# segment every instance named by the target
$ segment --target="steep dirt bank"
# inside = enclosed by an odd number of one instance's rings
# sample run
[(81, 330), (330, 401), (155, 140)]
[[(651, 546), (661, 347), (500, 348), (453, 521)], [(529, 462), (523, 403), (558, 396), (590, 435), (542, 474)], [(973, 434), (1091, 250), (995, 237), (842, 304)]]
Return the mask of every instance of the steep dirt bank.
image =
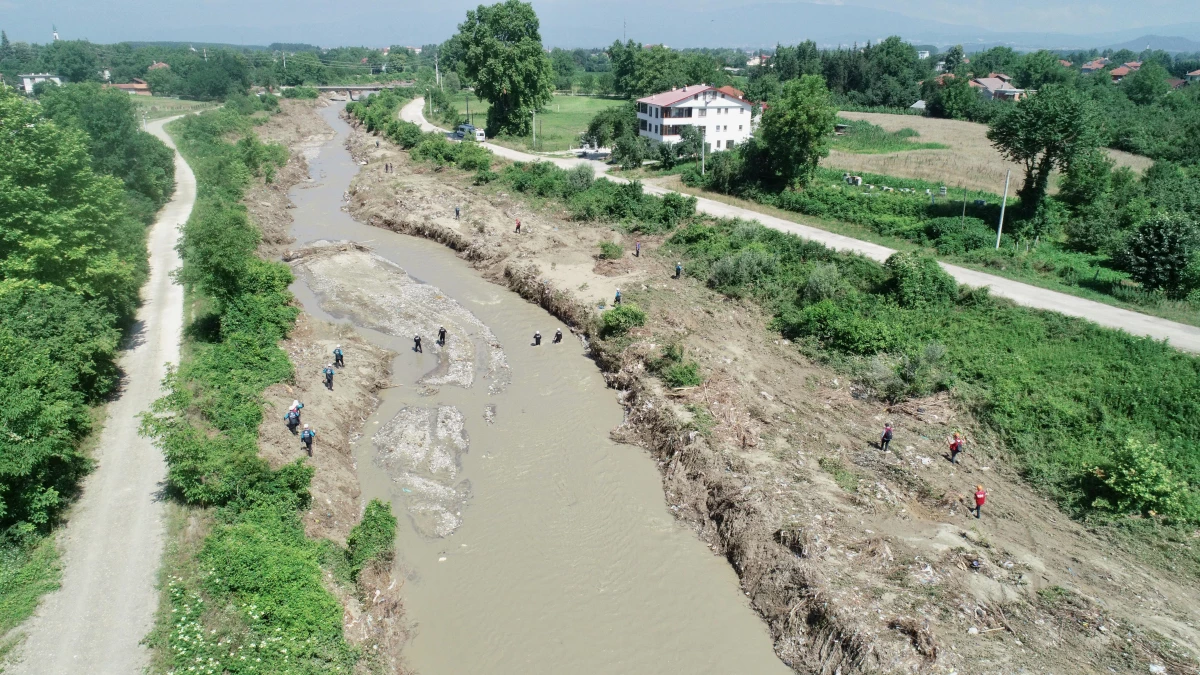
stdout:
[[(275, 468), (307, 455), (297, 436), (288, 431), (283, 417), (294, 399), (303, 402), (302, 421), (318, 432), (312, 456), (307, 460), (316, 470), (311, 486), (312, 506), (303, 517), (308, 537), (330, 539), (343, 546), (351, 528), (358, 522), (365, 506), (362, 502), (351, 443), (362, 435), (363, 423), (379, 404), (376, 392), (390, 384), (392, 353), (366, 342), (350, 326), (323, 321), (302, 313), (292, 334), (281, 344), (295, 367), (293, 381), (275, 384), (263, 393), (267, 411), (259, 433), (260, 454)], [(292, 240), (289, 233), (292, 221), (288, 190), (308, 180), (308, 160), (333, 133), (313, 110), (326, 102), (280, 101), (283, 112), (255, 129), (263, 140), (287, 145), (290, 158), (271, 184), (258, 185), (249, 191), (244, 203), (263, 233), (260, 253), (265, 257), (292, 259), (299, 254), (285, 251)], [(403, 584), (385, 567), (367, 569), (359, 578), (355, 594), (330, 581), (328, 587), (343, 602), (345, 638), (379, 656), (390, 672), (401, 672), (400, 651), (409, 631), (399, 594)], [(340, 345), (345, 355), (345, 368), (338, 368), (333, 389), (325, 388), (321, 370), (333, 361), (333, 350)]]
[[(445, 242), (487, 275), (586, 331), (599, 300), (609, 300), (618, 280), (624, 295), (650, 311), (647, 323), (622, 350), (600, 344), (596, 356), (628, 408), (628, 421), (613, 434), (646, 447), (659, 459), (669, 506), (735, 567), (753, 604), (769, 623), (780, 655), (802, 672), (955, 672), (1143, 672), (1160, 664), (1169, 672), (1197, 672), (1196, 590), (1193, 585), (1153, 569), (1067, 518), (1008, 469), (993, 443), (944, 397), (888, 408), (866, 399), (834, 372), (809, 361), (767, 328), (768, 318), (752, 305), (727, 300), (692, 282), (667, 278), (674, 261), (656, 239), (643, 239), (643, 256), (602, 263), (593, 257), (601, 239), (631, 240), (607, 228), (569, 222), (551, 209), (534, 209), (494, 188), (470, 186), (469, 177), (411, 162), (407, 155), (358, 132), (349, 143), (354, 156), (370, 161), (352, 187), (351, 212), (364, 222)], [(667, 392), (646, 366), (668, 343), (680, 343), (709, 377), (703, 387)], [(945, 437), (961, 428), (972, 451), (961, 466), (945, 460)], [(967, 496), (983, 483), (992, 495), (981, 521), (967, 514)], [(884, 421), (896, 422), (896, 439), (889, 453), (873, 447)], [(511, 233), (514, 218), (522, 218), (523, 235)], [(395, 174), (382, 173), (383, 162), (395, 164)], [(455, 205), (463, 208), (463, 221), (452, 219)]]

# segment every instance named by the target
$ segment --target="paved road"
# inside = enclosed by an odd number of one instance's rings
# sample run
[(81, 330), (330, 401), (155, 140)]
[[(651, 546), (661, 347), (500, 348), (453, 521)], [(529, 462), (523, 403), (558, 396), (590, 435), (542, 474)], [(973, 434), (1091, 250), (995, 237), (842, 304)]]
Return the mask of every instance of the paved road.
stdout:
[[(1167, 320), (949, 264), (939, 264), (960, 283), (975, 287), (989, 287), (992, 295), (1007, 298), (1021, 305), (1083, 318), (1106, 327), (1123, 330), (1133, 334), (1169, 340), (1170, 344), (1184, 351), (1200, 352), (1200, 328)], [(836, 250), (860, 254), (881, 262), (887, 259), (896, 250), (710, 199), (698, 198), (697, 210), (714, 216), (755, 220), (770, 228), (795, 234), (806, 239), (820, 242)], [(599, 174), (608, 171), (608, 165), (594, 160), (546, 158), (486, 143), (482, 144), (499, 156), (518, 161), (549, 161), (568, 169), (582, 163), (593, 165)], [(403, 107), (400, 114), (403, 119), (420, 124), (424, 130), (442, 130), (426, 122), (422, 112), (423, 99), (418, 98)], [(644, 185), (645, 192), (660, 195), (670, 191), (658, 186)], [(623, 178), (608, 176), (609, 181), (624, 182)]]
[[(164, 542), (164, 510), (158, 494), (165, 480), (166, 466), (160, 451), (137, 433), (139, 416), (161, 393), (160, 385), (168, 363), (178, 362), (182, 325), (183, 291), (169, 276), (181, 264), (175, 250), (179, 227), (189, 218), (196, 195), (195, 175), (176, 152), (176, 191), (149, 232), (148, 243), (151, 270), (131, 340), (118, 359), (124, 376), (119, 397), (108, 405), (106, 420), (95, 455), (98, 467), (85, 480), (81, 497), (60, 535), (64, 571), (61, 589), (47, 596), (25, 628), (28, 636), (11, 671), (12, 675), (136, 675), (148, 664), (149, 652), (139, 643), (150, 630), (157, 605), (156, 581)], [(174, 148), (161, 121), (150, 123), (149, 130)]]

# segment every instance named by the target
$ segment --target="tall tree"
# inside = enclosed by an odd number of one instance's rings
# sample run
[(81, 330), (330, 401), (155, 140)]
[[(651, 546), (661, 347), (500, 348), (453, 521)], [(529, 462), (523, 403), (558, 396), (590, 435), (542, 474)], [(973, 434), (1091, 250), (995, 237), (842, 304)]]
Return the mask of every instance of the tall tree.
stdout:
[(1123, 79), (1120, 84), (1129, 99), (1140, 105), (1149, 105), (1156, 102), (1172, 90), (1167, 82), (1169, 75), (1166, 69), (1157, 63), (1147, 63), (1138, 70)]
[(531, 4), (517, 0), (507, 0), (502, 3), (469, 10), (465, 20), (458, 28), (464, 49), (463, 64), (466, 78), (475, 83), (476, 94), (491, 103), (487, 118), (488, 135), (493, 136), (504, 133), (521, 136), (527, 135), (531, 129), (531, 114), (550, 102), (554, 85), (554, 71), (549, 58), (543, 49), (538, 18)]
[(1120, 257), (1133, 278), (1151, 290), (1163, 290), (1171, 297), (1184, 297), (1200, 280), (1194, 279), (1200, 250), (1200, 233), (1195, 222), (1180, 214), (1161, 213), (1152, 217), (1137, 227), (1127, 240), (1125, 249)]
[(100, 77), (100, 67), (95, 48), (89, 43), (84, 41), (58, 41), (47, 47), (47, 56), (50, 65), (56, 74), (70, 82), (77, 82), (98, 81)]
[(1017, 194), (1021, 200), (1021, 209), (1027, 217), (1033, 215), (1045, 196), (1051, 172), (1055, 169), (1066, 170), (1075, 158), (1097, 147), (1100, 139), (1093, 109), (1090, 103), (1073, 90), (1061, 85), (1048, 85), (1036, 94), (1020, 101), (992, 122), (986, 135), (995, 147), (1010, 161), (1023, 165), (1025, 171), (1024, 182)]
[(789, 185), (805, 185), (814, 174), (820, 159), (828, 154), (829, 140), (834, 128), (836, 109), (832, 104), (831, 96), (823, 78), (817, 75), (806, 75), (797, 80), (791, 80), (784, 85), (782, 96), (763, 113), (758, 135), (768, 155), (773, 172)]
[(948, 50), (944, 56), (943, 61), (943, 68), (944, 72), (953, 73), (958, 73), (964, 63), (964, 51), (962, 45), (955, 45)]
[(1024, 55), (1017, 66), (1014, 73), (1014, 80), (1018, 87), (1039, 89), (1048, 84), (1065, 84), (1073, 77), (1073, 73), (1059, 63), (1059, 55), (1046, 50), (1041, 50)]

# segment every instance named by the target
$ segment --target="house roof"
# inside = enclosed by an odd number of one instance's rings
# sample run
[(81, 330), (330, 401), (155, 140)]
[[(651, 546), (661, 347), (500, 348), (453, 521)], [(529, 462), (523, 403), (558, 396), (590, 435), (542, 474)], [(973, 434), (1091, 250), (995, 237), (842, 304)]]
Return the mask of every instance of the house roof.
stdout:
[(170, 65), (164, 62), (160, 62), (154, 61), (148, 68), (148, 70), (170, 69)]
[(745, 99), (744, 92), (732, 86), (727, 85), (717, 89), (728, 96), (732, 96), (738, 99)]
[(1178, 89), (1187, 83), (1187, 81), (1182, 79), (1174, 78), (1168, 78), (1166, 81), (1172, 89)]
[(717, 89), (709, 85), (691, 85), (678, 89), (668, 91), (637, 99), (638, 102), (661, 107), (667, 107), (675, 104), (706, 91), (718, 91), (731, 99), (744, 103), (748, 103), (739, 90), (728, 86)]
[(1009, 82), (996, 77), (987, 77), (985, 78), (975, 78), (974, 82), (978, 83), (978, 85), (992, 91), (1003, 90), (1009, 90), (1014, 89)]
[(1060, 59), (1059, 62), (1063, 67), (1070, 67), (1074, 64), (1071, 61)]
[(1126, 62), (1122, 65), (1129, 68), (1132, 70), (1136, 70), (1140, 68), (1143, 64), (1142, 62), (1135, 61), (1133, 62)]
[(1200, 76), (1200, 69), (1196, 69), (1198, 70), (1192, 71), (1187, 73), (1188, 76)]
[(1110, 71), (1110, 75), (1114, 77), (1122, 77), (1127, 75), (1131, 73), (1132, 69), (1126, 66), (1120, 66)]

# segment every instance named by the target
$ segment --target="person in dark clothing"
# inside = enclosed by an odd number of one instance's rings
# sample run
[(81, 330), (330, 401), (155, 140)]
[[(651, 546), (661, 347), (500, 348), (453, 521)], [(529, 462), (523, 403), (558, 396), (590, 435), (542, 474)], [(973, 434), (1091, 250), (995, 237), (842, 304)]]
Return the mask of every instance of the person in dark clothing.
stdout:
[(455, 217), (456, 221), (460, 219), (460, 207), (456, 206), (454, 210), (455, 213)]
[(955, 432), (949, 446), (951, 463), (957, 463), (957, 455), (962, 452), (964, 447), (964, 442), (959, 432)]
[(286, 423), (289, 430), (294, 436), (297, 432), (297, 428), (300, 423), (300, 416), (298, 410), (292, 409), (287, 412), (285, 416)]
[(326, 387), (331, 390), (333, 389), (333, 381), (335, 372), (333, 368), (333, 364), (329, 364), (326, 368), (323, 369), (324, 378)]
[(621, 291), (617, 288), (615, 295), (614, 301), (614, 305), (620, 305), (622, 301)]
[(557, 329), (553, 341), (554, 344), (560, 343), (562, 340), (562, 333), (561, 329)]
[(300, 435), (300, 439), (305, 447), (309, 456), (312, 457), (312, 446), (315, 435), (315, 431), (311, 430), (306, 423), (303, 430)]
[(335, 358), (334, 365), (340, 367), (344, 367), (344, 356), (340, 345), (338, 345), (333, 352), (334, 358)]
[(540, 346), (541, 342), (541, 338), (540, 331), (535, 331), (534, 338), (534, 346)]
[(682, 266), (681, 262), (677, 262), (675, 267), (675, 271), (674, 278), (678, 280), (681, 276), (682, 270)]
[(515, 233), (521, 233), (521, 223), (520, 219), (516, 219), (516, 222)]
[(413, 350), (419, 353), (423, 353), (421, 341), (421, 337), (418, 335), (414, 335), (414, 346)]
[(641, 245), (640, 241), (635, 241), (635, 257), (640, 257), (640, 251)]
[(881, 437), (880, 446), (881, 451), (888, 451), (890, 443), (893, 437), (893, 427), (890, 422), (885, 425), (885, 428)]
[(439, 345), (444, 346), (446, 342), (447, 333), (445, 327), (439, 327), (438, 336), (437, 340)]

